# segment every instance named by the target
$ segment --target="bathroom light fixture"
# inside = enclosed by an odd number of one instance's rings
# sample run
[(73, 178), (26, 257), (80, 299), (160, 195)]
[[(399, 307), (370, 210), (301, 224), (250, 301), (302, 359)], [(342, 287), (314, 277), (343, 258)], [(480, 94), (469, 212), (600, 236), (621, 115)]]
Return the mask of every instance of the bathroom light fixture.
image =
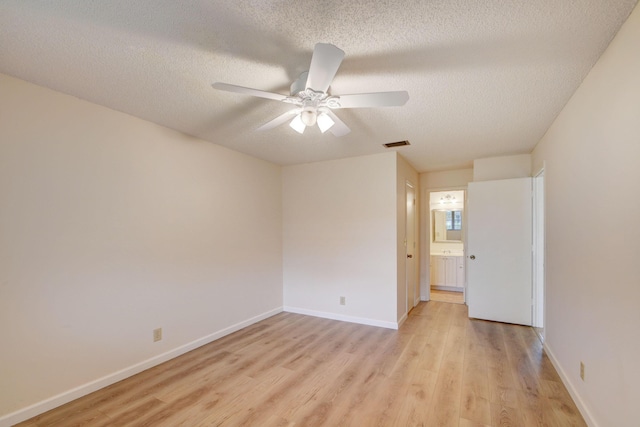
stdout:
[(455, 197), (450, 195), (451, 194), (447, 194), (446, 196), (440, 198), (439, 204), (449, 204), (457, 202)]

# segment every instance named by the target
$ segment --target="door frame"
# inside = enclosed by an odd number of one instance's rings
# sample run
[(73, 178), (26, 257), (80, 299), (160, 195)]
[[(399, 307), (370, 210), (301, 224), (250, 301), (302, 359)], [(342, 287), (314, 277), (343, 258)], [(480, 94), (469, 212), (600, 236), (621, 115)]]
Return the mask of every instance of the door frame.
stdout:
[(546, 222), (545, 185), (545, 165), (543, 165), (537, 173), (533, 174), (532, 185), (532, 241), (533, 245), (532, 250), (532, 323), (537, 334), (543, 343), (545, 338), (544, 329), (546, 322)]
[(466, 256), (467, 240), (467, 209), (468, 185), (452, 186), (427, 188), (422, 190), (420, 217), (421, 224), (420, 233), (420, 293), (419, 297), (421, 301), (430, 301), (431, 277), (431, 242), (432, 238), (431, 234), (432, 212), (430, 208), (430, 195), (434, 192), (463, 191), (464, 195), (463, 232), (463, 245), (465, 256), (465, 285), (463, 289), (464, 301), (466, 305), (467, 281), (467, 275), (466, 271), (467, 265)]
[[(419, 288), (419, 278), (416, 272), (416, 262), (419, 262), (416, 251), (419, 247), (419, 243), (417, 221), (417, 188), (411, 181), (405, 180), (405, 237), (404, 241), (405, 245), (405, 283), (406, 315), (416, 306), (416, 288)], [(409, 210), (408, 208), (410, 191), (414, 195), (411, 201), (413, 208), (412, 232), (413, 248), (409, 248)], [(413, 262), (407, 262), (408, 256), (411, 254)], [(411, 278), (413, 285), (412, 293), (409, 288)], [(410, 265), (414, 268), (409, 268)]]

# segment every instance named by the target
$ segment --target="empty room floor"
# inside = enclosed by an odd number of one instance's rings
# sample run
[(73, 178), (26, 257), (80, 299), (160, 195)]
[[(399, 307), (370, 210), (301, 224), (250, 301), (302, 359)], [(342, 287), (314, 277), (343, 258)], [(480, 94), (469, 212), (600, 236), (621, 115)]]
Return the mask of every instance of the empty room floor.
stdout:
[(532, 329), (528, 327), (468, 319), (466, 305), (430, 301), (420, 303), (398, 331), (288, 313), (281, 313), (170, 361), (22, 423), (19, 427), (85, 425), (94, 426), (256, 426), (500, 426), (586, 426)]

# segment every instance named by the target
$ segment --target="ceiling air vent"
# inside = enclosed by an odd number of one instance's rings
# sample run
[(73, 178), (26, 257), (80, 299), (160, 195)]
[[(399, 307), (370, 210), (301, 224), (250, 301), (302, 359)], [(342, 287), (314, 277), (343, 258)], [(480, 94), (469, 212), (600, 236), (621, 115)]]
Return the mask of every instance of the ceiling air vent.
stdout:
[(410, 145), (409, 141), (407, 140), (403, 140), (405, 141), (401, 141), (389, 143), (382, 144), (387, 148), (389, 148), (398, 147)]

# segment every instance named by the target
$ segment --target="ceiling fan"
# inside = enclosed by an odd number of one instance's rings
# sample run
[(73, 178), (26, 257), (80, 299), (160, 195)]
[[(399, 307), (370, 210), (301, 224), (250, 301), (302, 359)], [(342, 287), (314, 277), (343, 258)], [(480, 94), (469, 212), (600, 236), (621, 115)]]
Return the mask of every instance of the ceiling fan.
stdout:
[(328, 130), (337, 137), (348, 134), (351, 129), (331, 110), (343, 108), (356, 108), (402, 106), (408, 101), (409, 97), (407, 91), (381, 92), (360, 94), (336, 95), (329, 95), (328, 89), (345, 55), (344, 51), (331, 44), (317, 43), (314, 48), (309, 71), (304, 72), (292, 83), (289, 96), (225, 83), (218, 82), (211, 84), (215, 89), (239, 93), (283, 102), (295, 105), (293, 109), (260, 126), (257, 130), (269, 130), (290, 120), (290, 127), (302, 134), (307, 126), (313, 126), (317, 124), (322, 133)]

